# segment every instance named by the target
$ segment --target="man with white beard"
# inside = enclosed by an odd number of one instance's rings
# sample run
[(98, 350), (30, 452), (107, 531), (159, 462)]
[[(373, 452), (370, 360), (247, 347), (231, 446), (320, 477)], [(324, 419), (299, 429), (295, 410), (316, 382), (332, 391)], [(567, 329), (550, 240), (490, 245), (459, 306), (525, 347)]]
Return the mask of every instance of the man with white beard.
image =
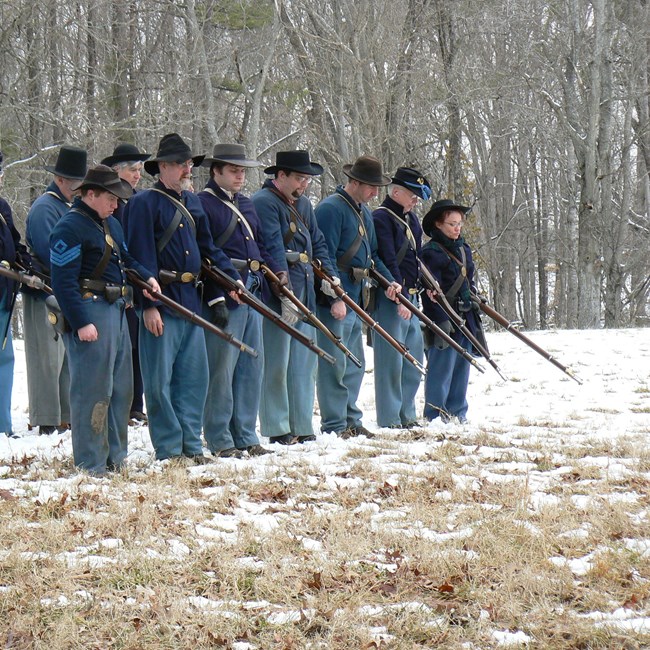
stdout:
[[(162, 280), (163, 294), (195, 313), (201, 313), (201, 298), (197, 285), (202, 259), (206, 258), (236, 280), (242, 280), (227, 256), (214, 244), (203, 208), (198, 197), (190, 191), (192, 168), (203, 161), (204, 156), (194, 156), (189, 147), (177, 133), (171, 133), (161, 139), (156, 156), (143, 164), (146, 172), (159, 178), (153, 188), (138, 193), (131, 198), (124, 211), (123, 223), (127, 244), (133, 256)], [(198, 464), (207, 462), (202, 450), (201, 429), (209, 377), (204, 335), (199, 327), (181, 318), (168, 307), (143, 297), (140, 327), (140, 357), (151, 440), (158, 460), (185, 457)], [(233, 291), (230, 297), (239, 300)]]

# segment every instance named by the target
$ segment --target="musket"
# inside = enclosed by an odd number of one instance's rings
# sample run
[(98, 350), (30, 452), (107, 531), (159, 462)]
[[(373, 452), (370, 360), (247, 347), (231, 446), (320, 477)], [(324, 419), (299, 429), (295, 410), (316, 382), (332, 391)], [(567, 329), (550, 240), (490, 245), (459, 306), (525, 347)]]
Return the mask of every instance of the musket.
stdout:
[[(427, 327), (443, 340), (460, 355), (473, 366), (482, 373), (484, 373), (483, 367), (460, 345), (421, 310), (406, 297), (402, 293), (398, 293), (397, 297), (401, 304), (403, 305)], [(382, 289), (387, 289), (390, 285), (390, 281), (378, 271), (372, 267), (369, 271), (370, 277), (374, 279)]]
[(486, 299), (472, 292), (472, 297), (478, 304), (480, 309), (489, 317), (518, 338), (574, 380), (580, 385), (582, 385), (582, 381), (574, 375), (572, 371), (558, 361), (555, 357), (535, 343), (529, 338), (517, 329), (512, 322), (508, 321), (504, 316), (487, 304)]
[(350, 297), (340, 284), (336, 285), (332, 284), (332, 279), (322, 268), (319, 260), (312, 260), (311, 264), (318, 279), (329, 281), (333, 289), (337, 295), (369, 328), (373, 330), (384, 339), (406, 359), (415, 366), (422, 375), (426, 375), (426, 371), (419, 361), (411, 354), (409, 353), (407, 348), (393, 337), (361, 307)]
[(227, 290), (237, 292), (241, 301), (271, 321), (290, 336), (319, 356), (334, 366), (336, 359), (321, 348), (311, 339), (302, 332), (282, 320), (280, 315), (261, 301), (251, 292), (243, 287), (227, 274), (220, 269), (204, 261), (202, 265), (202, 271), (205, 276)]
[(130, 282), (135, 286), (146, 291), (156, 300), (162, 303), (181, 316), (190, 322), (197, 325), (205, 330), (218, 336), (240, 350), (254, 357), (258, 357), (258, 352), (243, 342), (237, 339), (230, 333), (223, 330), (180, 304), (162, 293), (154, 290), (145, 282), (135, 270), (130, 269), (126, 269), (126, 274)]
[(418, 259), (418, 264), (421, 278), (425, 287), (434, 293), (436, 301), (447, 315), (452, 322), (494, 369), (505, 382), (507, 379), (491, 356), (488, 350), (472, 333), (465, 325), (463, 319), (453, 308), (447, 299), (437, 280), (422, 261)]
[(298, 299), (296, 295), (285, 286), (280, 284), (278, 276), (265, 264), (261, 264), (261, 271), (266, 275), (270, 282), (276, 283), (280, 293), (292, 302), (296, 307), (304, 316), (307, 321), (319, 330), (358, 367), (362, 368), (362, 363), (343, 343), (340, 337), (333, 332), (303, 303)]

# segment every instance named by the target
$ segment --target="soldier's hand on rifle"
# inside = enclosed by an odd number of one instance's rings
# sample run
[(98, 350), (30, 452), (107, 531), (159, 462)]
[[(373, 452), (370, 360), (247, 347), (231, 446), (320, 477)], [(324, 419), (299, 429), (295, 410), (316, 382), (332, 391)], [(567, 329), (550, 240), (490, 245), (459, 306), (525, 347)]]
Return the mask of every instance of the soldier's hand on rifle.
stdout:
[(94, 324), (90, 323), (82, 327), (77, 330), (77, 334), (80, 341), (89, 342), (93, 342), (98, 340), (98, 332)]
[(298, 321), (300, 317), (298, 313), (293, 306), (290, 300), (285, 297), (280, 297), (281, 305), (281, 317), (284, 322), (289, 325), (294, 325)]
[[(152, 277), (147, 280), (147, 284), (151, 287), (152, 290), (159, 293), (161, 292), (161, 288), (156, 278), (152, 276)], [(155, 300), (155, 297), (151, 295), (148, 291), (144, 290), (143, 291), (144, 296), (150, 300)]]
[(341, 283), (339, 277), (332, 277), (331, 280), (325, 279), (321, 279), (321, 291), (327, 296), (336, 300), (337, 296), (334, 287), (339, 287)]
[(426, 289), (426, 293), (429, 298), (432, 302), (436, 302), (438, 294), (437, 293), (430, 289)]
[(225, 301), (225, 299), (218, 299), (215, 303), (211, 305), (212, 312), (211, 321), (213, 324), (222, 329), (226, 327), (229, 321), (229, 311)]
[(279, 298), (282, 294), (281, 287), (285, 287), (289, 288), (289, 275), (287, 271), (279, 271), (275, 274), (280, 282), (271, 282), (270, 287), (274, 295)]
[(241, 280), (237, 280), (236, 282), (238, 289), (228, 292), (229, 297), (238, 304), (242, 304), (242, 301), (240, 297), (246, 290), (246, 288), (244, 284)]
[(401, 285), (396, 282), (391, 282), (391, 283), (386, 290), (385, 294), (387, 298), (395, 302), (400, 302), (396, 295), (401, 292)]
[(400, 303), (398, 303), (397, 308), (398, 315), (403, 319), (406, 320), (410, 320), (412, 316), (412, 314), (407, 307)]
[[(450, 320), (447, 320), (439, 324), (440, 329), (446, 334), (450, 336), (455, 331)], [(436, 334), (434, 338), (434, 347), (439, 350), (443, 350), (448, 347), (448, 343), (443, 338)]]
[(336, 299), (332, 304), (330, 310), (331, 316), (337, 320), (342, 320), (345, 318), (347, 311), (345, 304), (342, 299)]
[(150, 333), (157, 337), (162, 335), (164, 330), (164, 323), (161, 315), (159, 311), (156, 307), (150, 307), (152, 308), (145, 309), (143, 313), (143, 319), (145, 327)]

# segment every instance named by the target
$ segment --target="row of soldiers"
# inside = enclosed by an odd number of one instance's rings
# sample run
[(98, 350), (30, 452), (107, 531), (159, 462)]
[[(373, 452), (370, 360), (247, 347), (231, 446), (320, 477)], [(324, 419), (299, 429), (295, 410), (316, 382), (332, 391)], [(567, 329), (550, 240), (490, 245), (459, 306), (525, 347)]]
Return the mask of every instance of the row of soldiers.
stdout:
[[(248, 170), (262, 165), (237, 144), (216, 144), (211, 157), (195, 154), (179, 134), (164, 135), (153, 157), (123, 143), (98, 165), (86, 170), (86, 151), (64, 146), (51, 172), (55, 179), (28, 212), (25, 250), (12, 230), (13, 251), (1, 250), (4, 260), (50, 281), (56, 302), (37, 289), (23, 288), (30, 425), (49, 435), (70, 421), (75, 465), (99, 476), (122, 467), (126, 459), (128, 418), (147, 419), (156, 459), (185, 458), (197, 464), (207, 463), (202, 438), (213, 456), (238, 457), (272, 453), (260, 444), (255, 425), (271, 444), (291, 445), (313, 441), (314, 394), (318, 395), (322, 430), (344, 438), (374, 435), (362, 425), (363, 414), (357, 403), (365, 368), (361, 319), (354, 305), (361, 305), (404, 347), (413, 363), (373, 330), (376, 420), (380, 427), (406, 428), (418, 425), (415, 403), (425, 348), (420, 323), (403, 302), (418, 304), (423, 261), (445, 285), (458, 284), (455, 294), (470, 293), (474, 269), (469, 248), (459, 236), (466, 208), (448, 200), (436, 201), (421, 224), (414, 211), (418, 201), (431, 199), (430, 183), (417, 169), (402, 166), (389, 178), (378, 159), (365, 155), (342, 168), (346, 181), (314, 208), (305, 191), (324, 169), (303, 150), (278, 152), (262, 187), (249, 198), (241, 192)], [(436, 335), (430, 342), (424, 416), (466, 419), (469, 364)], [(424, 309), (448, 333), (453, 333), (432, 292), (423, 294)], [(202, 165), (211, 171), (204, 190), (194, 193), (191, 168)], [(370, 306), (366, 290), (371, 269), (386, 282)], [(151, 189), (136, 191), (142, 169), (157, 179)], [(60, 310), (63, 336), (54, 336), (47, 319)], [(196, 326), (197, 319), (217, 327), (227, 336), (216, 336)], [(368, 205), (387, 186), (387, 196), (373, 214)], [(131, 309), (132, 282), (144, 287)], [(461, 261), (445, 253), (442, 244), (459, 249)], [(272, 317), (263, 317), (259, 305), (270, 307)], [(422, 249), (423, 229), (432, 240)], [(16, 293), (6, 285), (4, 298)], [(315, 335), (318, 345), (304, 345)]]

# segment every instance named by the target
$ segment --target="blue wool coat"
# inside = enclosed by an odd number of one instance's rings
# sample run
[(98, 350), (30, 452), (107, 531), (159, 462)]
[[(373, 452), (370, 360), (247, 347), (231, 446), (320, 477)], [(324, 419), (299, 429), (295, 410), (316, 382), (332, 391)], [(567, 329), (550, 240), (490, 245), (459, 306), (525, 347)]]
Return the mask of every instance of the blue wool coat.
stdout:
[[(221, 248), (229, 258), (250, 261), (255, 260), (266, 264), (274, 273), (283, 270), (266, 248), (263, 240), (261, 224), (252, 200), (240, 193), (236, 193), (233, 200), (251, 228), (254, 237), (251, 237), (248, 229), (239, 217), (233, 232)], [(232, 202), (228, 196), (212, 178), (205, 187), (215, 192), (216, 196), (207, 191), (200, 192), (198, 196), (206, 213), (211, 233), (215, 242), (219, 240), (220, 236), (228, 229), (234, 212), (224, 201)], [(208, 279), (205, 283), (204, 300), (208, 302), (221, 295), (219, 289)], [(269, 287), (261, 270), (254, 273), (259, 278), (263, 299), (267, 301), (270, 295)], [(249, 273), (248, 268), (240, 272), (243, 282), (246, 283)], [(233, 309), (239, 306), (228, 297), (228, 308)]]
[[(409, 289), (417, 287), (419, 275), (418, 260), (421, 250), (422, 228), (416, 214), (411, 211), (404, 215), (403, 208), (388, 195), (379, 208), (372, 213), (377, 239), (377, 247), (379, 256), (397, 282), (401, 284), (405, 293)], [(405, 227), (391, 212), (397, 215), (408, 223), (415, 240), (416, 251), (409, 245), (401, 262), (398, 264), (397, 256), (407, 238)]]
[[(151, 190), (140, 191), (130, 198), (124, 211), (123, 222), (126, 241), (132, 254), (157, 277), (161, 269), (172, 271), (199, 274), (202, 259), (207, 258), (234, 279), (239, 280), (240, 276), (224, 253), (215, 246), (200, 199), (192, 192), (184, 191), (180, 194), (167, 188), (159, 180), (154, 187), (184, 203), (194, 220), (195, 229), (184, 215), (169, 242), (159, 254), (155, 245), (163, 236), (178, 208), (161, 193)], [(194, 283), (175, 282), (162, 287), (163, 293), (178, 303), (196, 313), (201, 313), (201, 297)], [(173, 314), (168, 308), (143, 298), (142, 305), (143, 309), (155, 306)]]
[[(90, 278), (102, 258), (105, 248), (105, 237), (102, 222), (97, 213), (78, 197), (73, 203), (73, 207), (56, 225), (52, 231), (50, 240), (51, 244), (50, 263), (52, 274), (52, 287), (63, 312), (74, 332), (92, 321), (88, 300), (83, 300), (79, 285), (80, 280)], [(135, 269), (145, 281), (154, 275), (132, 257), (125, 244), (123, 231), (119, 222), (112, 215), (107, 221), (111, 236), (120, 250), (124, 267)], [(112, 284), (124, 286), (127, 281), (114, 250), (100, 279)]]
[[(18, 255), (23, 263), (27, 264), (31, 264), (31, 259), (25, 247), (20, 241), (20, 235), (14, 224), (11, 209), (9, 205), (4, 199), (0, 198), (0, 260), (9, 262), (12, 266), (15, 263)], [(7, 310), (10, 308), (13, 295), (16, 289), (16, 284), (13, 280), (0, 276), (0, 310)]]
[[(368, 269), (374, 261), (375, 268), (390, 281), (394, 281), (394, 276), (382, 261), (378, 253), (377, 244), (377, 238), (370, 209), (365, 205), (359, 206), (340, 185), (334, 193), (319, 203), (316, 209), (316, 217), (319, 227), (323, 233), (332, 259), (337, 260), (343, 256), (358, 236), (361, 218), (366, 233), (359, 248), (350, 262), (349, 266)], [(361, 283), (355, 283), (348, 273), (340, 271), (340, 275), (343, 288), (355, 302), (360, 303), (361, 299)], [(358, 207), (360, 211), (360, 218), (356, 216), (355, 211), (347, 202)]]
[[(299, 262), (288, 266), (285, 250), (308, 254), (309, 260), (318, 259), (328, 274), (338, 277), (338, 273), (330, 258), (328, 246), (319, 227), (311, 204), (308, 198), (304, 195), (295, 201), (294, 206), (301, 216), (301, 220), (297, 223), (297, 231), (285, 247), (283, 238), (289, 229), (291, 221), (291, 214), (288, 204), (281, 198), (272, 192), (273, 182), (269, 178), (260, 190), (251, 197), (261, 222), (264, 244), (280, 270), (289, 271), (291, 285), (296, 295), (305, 297), (304, 302), (311, 310), (315, 309), (316, 301), (313, 270), (312, 265)], [(271, 304), (279, 311), (279, 301), (273, 296)]]

